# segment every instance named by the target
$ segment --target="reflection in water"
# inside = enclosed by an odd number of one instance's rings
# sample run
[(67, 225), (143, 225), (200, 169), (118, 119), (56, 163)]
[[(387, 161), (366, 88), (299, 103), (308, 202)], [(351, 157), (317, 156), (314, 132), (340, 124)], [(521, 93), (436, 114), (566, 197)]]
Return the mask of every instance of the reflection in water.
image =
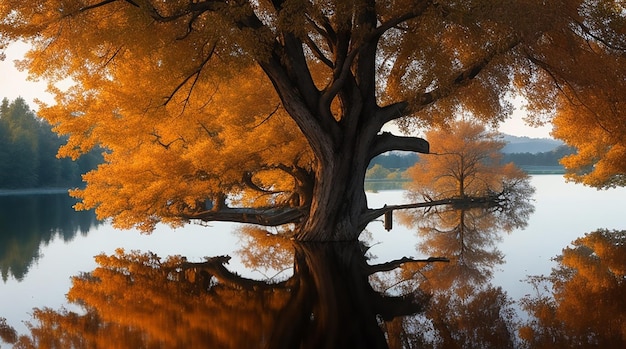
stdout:
[[(396, 283), (400, 289), (411, 279), (411, 287), (418, 287), (432, 296), (424, 314), (396, 320), (395, 328), (402, 333), (396, 334), (412, 347), (457, 348), (516, 348), (521, 344), (517, 338), (513, 302), (500, 287), (493, 287), (490, 283), (495, 267), (503, 263), (503, 255), (496, 247), (502, 233), (525, 225), (533, 207), (527, 200), (517, 200), (514, 207), (510, 205), (515, 201), (507, 200), (507, 211), (500, 206), (490, 203), (451, 205), (412, 211), (401, 216), (403, 223), (417, 229), (421, 241), (417, 247), (424, 254), (447, 256), (451, 263), (422, 265), (410, 264), (404, 265), (393, 277), (397, 278)], [(410, 329), (430, 329), (426, 332)]]
[(443, 206), (413, 211), (401, 216), (403, 223), (417, 229), (417, 233), (421, 238), (418, 248), (423, 254), (447, 256), (452, 262), (448, 264), (440, 264), (428, 266), (419, 272), (429, 281), (422, 286), (432, 291), (441, 291), (448, 292), (452, 290), (461, 296), (465, 288), (471, 290), (482, 284), (489, 282), (492, 277), (494, 267), (504, 262), (502, 253), (496, 248), (503, 232), (509, 232), (515, 228), (523, 228), (527, 223), (528, 218), (533, 211), (533, 205), (526, 200), (507, 201), (508, 208), (503, 211), (501, 206), (489, 203), (475, 205), (471, 203), (461, 206)]
[(522, 302), (523, 306), (533, 317), (520, 331), (522, 338), (533, 348), (587, 348), (591, 347), (604, 348), (626, 348), (626, 231), (598, 230), (576, 240), (555, 259), (558, 265), (549, 276), (542, 276), (530, 278), (538, 290), (535, 296), (527, 296)]
[(73, 210), (72, 205), (76, 202), (65, 193), (60, 194), (0, 196), (0, 227), (4, 228), (0, 232), (0, 272), (5, 283), (10, 275), (21, 281), (27, 273), (30, 267), (39, 257), (40, 245), (49, 243), (53, 238), (58, 237), (66, 241), (71, 241), (78, 232), (87, 232), (93, 227), (99, 224), (93, 212), (89, 211), (77, 212)]
[(424, 254), (449, 257), (450, 263), (418, 263), (407, 258), (376, 265), (369, 265), (367, 248), (358, 243), (296, 244), (257, 228), (245, 227), (239, 232), (243, 246), (238, 252), (249, 269), (280, 271), (261, 281), (244, 278), (227, 270), (228, 256), (216, 256), (200, 262), (191, 262), (180, 256), (160, 257), (151, 253), (118, 250), (113, 256), (97, 255), (98, 268), (74, 277), (67, 297), (80, 311), (47, 308), (35, 309), (29, 335), (20, 336), (0, 317), (0, 338), (18, 348), (214, 348), (357, 348), (497, 348), (624, 347), (626, 340), (626, 303), (624, 299), (626, 274), (626, 231), (597, 231), (577, 240), (556, 259), (559, 264), (551, 275), (532, 278), (538, 294), (524, 298), (522, 305), (531, 317), (523, 321), (515, 317), (511, 300), (503, 290), (490, 284), (492, 271), (503, 261), (493, 242), (504, 232), (526, 220), (509, 217), (493, 207), (438, 207), (404, 218), (415, 227), (422, 239), (418, 247)]
[(131, 348), (341, 348), (388, 348), (383, 325), (397, 317), (420, 312), (428, 298), (418, 290), (397, 296), (375, 292), (367, 278), (376, 271), (389, 269), (390, 265), (368, 265), (360, 243), (293, 244), (293, 275), (284, 281), (265, 282), (247, 279), (232, 273), (224, 266), (230, 258), (226, 256), (207, 258), (204, 262), (192, 263), (179, 255), (162, 259), (151, 253), (117, 251), (116, 255), (95, 257), (99, 267), (91, 272), (74, 277), (67, 299), (85, 309), (83, 315), (65, 310), (39, 309), (34, 312), (35, 323), (30, 327), (31, 336), (19, 338), (19, 348), (35, 348), (39, 347), (66, 348), (126, 347)]

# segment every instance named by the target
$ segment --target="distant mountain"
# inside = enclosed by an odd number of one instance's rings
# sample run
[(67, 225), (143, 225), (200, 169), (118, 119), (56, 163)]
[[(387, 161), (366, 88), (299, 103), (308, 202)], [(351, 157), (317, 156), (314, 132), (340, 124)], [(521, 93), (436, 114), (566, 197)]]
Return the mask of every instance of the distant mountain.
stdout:
[(502, 150), (503, 153), (531, 153), (533, 154), (551, 151), (564, 144), (562, 141), (546, 138), (539, 138), (521, 137), (509, 135), (504, 135), (504, 140), (507, 144)]

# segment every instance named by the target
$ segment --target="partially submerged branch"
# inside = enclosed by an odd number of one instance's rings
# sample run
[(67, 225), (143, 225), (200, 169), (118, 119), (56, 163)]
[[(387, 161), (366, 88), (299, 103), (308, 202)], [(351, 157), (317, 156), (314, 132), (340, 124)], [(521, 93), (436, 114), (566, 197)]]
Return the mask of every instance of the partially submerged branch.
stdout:
[(232, 272), (223, 265), (228, 263), (231, 257), (229, 256), (216, 256), (218, 257), (207, 258), (205, 262), (184, 262), (181, 266), (183, 271), (193, 270), (199, 275), (205, 277), (207, 282), (211, 277), (215, 277), (222, 283), (235, 288), (240, 288), (248, 290), (261, 290), (265, 289), (272, 290), (279, 286), (279, 284), (269, 283), (265, 281), (260, 281), (242, 277)]
[(415, 203), (395, 205), (386, 205), (381, 208), (368, 210), (362, 217), (363, 220), (372, 221), (388, 212), (395, 210), (399, 210), (421, 208), (425, 208), (437, 206), (448, 205), (459, 207), (472, 207), (488, 205), (489, 206), (496, 205), (502, 201), (499, 195), (490, 195), (482, 197), (477, 197), (449, 198), (437, 200)]

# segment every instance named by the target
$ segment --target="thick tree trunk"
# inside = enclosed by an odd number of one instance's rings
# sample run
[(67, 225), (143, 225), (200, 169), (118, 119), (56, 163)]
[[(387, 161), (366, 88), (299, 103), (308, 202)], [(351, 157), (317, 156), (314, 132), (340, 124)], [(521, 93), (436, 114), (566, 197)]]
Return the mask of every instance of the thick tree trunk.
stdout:
[(367, 202), (364, 189), (365, 173), (369, 160), (359, 159), (356, 153), (346, 151), (339, 154), (329, 161), (318, 167), (316, 174), (316, 180), (309, 214), (294, 236), (295, 240), (304, 241), (355, 241), (365, 227), (362, 221), (362, 215), (367, 209)]

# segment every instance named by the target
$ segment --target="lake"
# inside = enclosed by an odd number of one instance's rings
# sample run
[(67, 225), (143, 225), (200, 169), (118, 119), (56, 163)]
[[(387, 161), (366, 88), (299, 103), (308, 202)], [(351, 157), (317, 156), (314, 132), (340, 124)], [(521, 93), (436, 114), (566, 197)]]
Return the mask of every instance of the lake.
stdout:
[[(287, 243), (257, 230), (226, 223), (217, 223), (206, 226), (193, 224), (177, 229), (160, 226), (150, 235), (113, 229), (107, 222), (98, 222), (91, 212), (73, 212), (72, 200), (63, 194), (0, 196), (0, 269), (3, 279), (0, 285), (0, 317), (20, 334), (31, 334), (26, 324), (36, 315), (43, 329), (51, 320), (57, 327), (88, 320), (107, 330), (111, 338), (124, 338), (129, 347), (154, 340), (158, 347), (203, 347), (203, 343), (214, 343), (233, 348), (260, 342), (269, 347), (287, 347), (301, 339), (280, 335), (304, 328), (315, 330), (300, 332), (311, 343), (339, 343), (369, 343), (388, 342), (378, 347), (411, 347), (417, 343), (443, 347), (446, 341), (464, 342), (490, 340), (477, 329), (502, 323), (504, 333), (515, 333), (520, 322), (528, 321), (528, 315), (521, 310), (520, 299), (538, 294), (537, 285), (526, 281), (528, 275), (548, 275), (559, 263), (553, 259), (578, 238), (601, 229), (626, 230), (625, 188), (601, 191), (566, 182), (558, 175), (532, 176), (535, 212), (528, 218), (526, 227), (504, 232), (482, 227), (488, 239), (471, 246), (453, 263), (412, 264), (396, 270), (386, 270), (385, 263), (405, 257), (420, 259), (440, 256), (430, 254), (433, 246), (446, 246), (441, 234), (429, 235), (401, 225), (398, 213), (394, 213), (394, 228), (387, 233), (381, 221), (371, 222), (362, 238), (369, 248), (364, 253), (361, 246), (344, 246), (341, 253), (309, 246), (292, 248)], [(461, 311), (454, 307), (480, 301), (498, 305), (496, 319), (485, 324), (469, 321), (473, 334), (454, 319)], [(404, 202), (402, 190), (367, 193), (370, 207)], [(427, 304), (420, 289), (426, 289), (434, 295), (426, 315), (412, 316), (407, 313), (412, 304)], [(515, 336), (506, 344), (483, 347), (532, 346)], [(441, 330), (443, 321), (456, 329), (447, 336)], [(379, 266), (381, 273), (361, 272), (371, 266)], [(626, 313), (626, 309), (616, 304), (616, 314)], [(317, 283), (312, 291), (302, 285)], [(488, 300), (487, 294), (506, 301)], [(303, 317), (296, 309), (309, 309)], [(344, 255), (352, 256), (349, 263), (344, 261)], [(466, 319), (476, 318), (467, 310)], [(626, 323), (617, 323), (626, 332)], [(318, 261), (322, 266), (313, 266), (312, 261)], [(414, 295), (409, 304), (406, 296)], [(208, 333), (202, 327), (212, 327)]]

